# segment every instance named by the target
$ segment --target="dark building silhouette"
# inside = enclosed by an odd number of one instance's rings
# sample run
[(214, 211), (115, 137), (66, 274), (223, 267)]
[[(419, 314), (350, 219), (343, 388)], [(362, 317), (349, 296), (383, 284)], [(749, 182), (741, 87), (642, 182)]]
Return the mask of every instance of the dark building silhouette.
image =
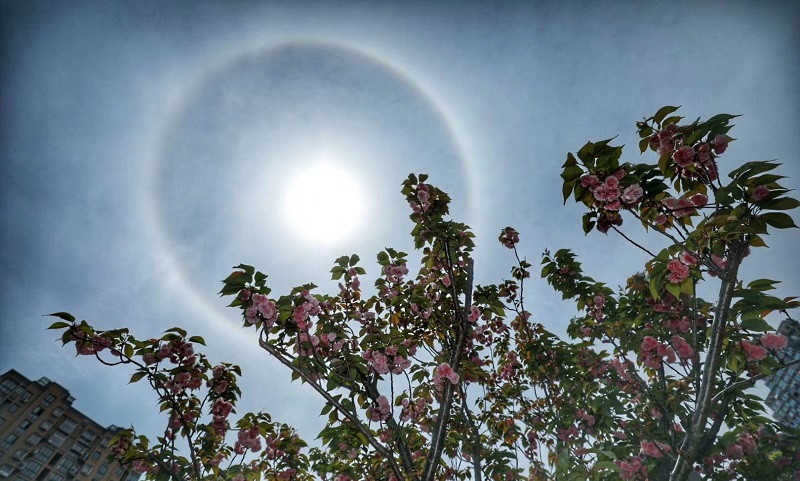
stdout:
[(71, 406), (74, 399), (64, 387), (44, 377), (36, 381), (31, 381), (15, 370), (11, 370), (0, 376), (0, 479), (11, 481), (129, 481), (140, 479), (138, 474), (126, 472), (118, 463), (107, 460), (110, 450), (109, 442), (120, 429), (115, 426), (103, 427)]
[[(783, 369), (766, 379), (766, 384), (770, 391), (765, 403), (773, 410), (775, 419), (783, 424), (796, 428), (800, 428), (800, 365), (795, 365)], [(788, 346), (775, 357), (785, 364), (800, 358), (800, 323), (788, 319), (783, 321), (777, 331), (788, 338)]]

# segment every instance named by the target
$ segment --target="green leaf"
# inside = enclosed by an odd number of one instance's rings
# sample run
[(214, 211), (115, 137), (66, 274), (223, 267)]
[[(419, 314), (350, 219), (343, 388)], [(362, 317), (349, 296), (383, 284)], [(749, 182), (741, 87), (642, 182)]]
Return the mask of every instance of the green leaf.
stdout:
[(767, 210), (788, 210), (796, 208), (800, 205), (800, 201), (793, 198), (782, 198), (778, 199), (775, 199), (771, 201), (765, 202), (759, 204), (762, 209)]
[(766, 332), (774, 330), (763, 318), (759, 317), (752, 317), (742, 320), (741, 324), (742, 328), (750, 331), (761, 332)]
[(563, 173), (562, 171), (561, 177), (566, 181), (572, 181), (579, 178), (584, 172), (583, 168), (577, 165), (572, 165), (564, 168)]
[(71, 326), (70, 325), (70, 324), (65, 322), (59, 321), (54, 323), (49, 327), (47, 329), (49, 330), (56, 329), (60, 329)]
[(790, 216), (784, 213), (780, 212), (772, 212), (758, 216), (761, 220), (769, 225), (779, 229), (791, 228), (795, 228), (797, 227), (794, 222)]
[(653, 118), (656, 123), (661, 124), (662, 120), (668, 115), (673, 112), (674, 112), (680, 108), (680, 106), (664, 106), (657, 111)]
[(643, 153), (646, 151), (649, 146), (650, 139), (649, 137), (645, 137), (640, 140), (639, 143), (640, 152)]
[(188, 339), (191, 342), (196, 343), (201, 345), (206, 346), (206, 344), (203, 337), (199, 336), (193, 336)]
[(69, 322), (75, 322), (75, 317), (70, 314), (66, 312), (55, 312), (57, 313), (53, 313), (46, 315), (48, 316), (57, 317)]
[(130, 379), (129, 384), (136, 383), (146, 375), (146, 372), (142, 371), (133, 374)]

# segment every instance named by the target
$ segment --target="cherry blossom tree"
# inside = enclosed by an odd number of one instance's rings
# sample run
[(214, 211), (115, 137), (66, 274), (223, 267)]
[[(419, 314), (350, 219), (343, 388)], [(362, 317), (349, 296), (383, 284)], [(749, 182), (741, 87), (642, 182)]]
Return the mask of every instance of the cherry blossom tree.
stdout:
[[(765, 317), (776, 310), (786, 315), (798, 302), (769, 295), (777, 281), (740, 279), (739, 270), (754, 248), (763, 247), (769, 230), (796, 227), (786, 212), (800, 205), (782, 185), (774, 162), (749, 162), (733, 170), (723, 183), (717, 166), (730, 143), (731, 114), (685, 124), (670, 106), (637, 123), (641, 152), (653, 151), (659, 159), (655, 164), (621, 162), (622, 149), (606, 141), (586, 143), (575, 155), (569, 154), (562, 173), (564, 199), (584, 204), (583, 230), (619, 233), (622, 242), (647, 253), (651, 259), (618, 290), (585, 275), (575, 253), (565, 249), (543, 253), (541, 277), (578, 308), (565, 341), (547, 330), (526, 308), (524, 294), (533, 266), (518, 252), (519, 232), (507, 226), (498, 240), (513, 252), (511, 278), (498, 284), (477, 285), (473, 278), (473, 235), (468, 226), (448, 218), (449, 195), (427, 182), (427, 175), (410, 175), (401, 189), (410, 206), (414, 247), (422, 252), (421, 263), (412, 273), (405, 253), (389, 248), (377, 255), (379, 271), (369, 295), (360, 285), (367, 272), (356, 255), (340, 257), (330, 272), (339, 292), (323, 294), (312, 284), (297, 287), (283, 295), (273, 296), (263, 273), (241, 264), (223, 282), (222, 291), (263, 350), (319, 397), (327, 424), (311, 448), (293, 428), (264, 413), (248, 413), (233, 419), (240, 367), (224, 363), (213, 364), (194, 348), (206, 342), (176, 326), (156, 339), (137, 339), (126, 329), (100, 331), (64, 312), (50, 328), (62, 331), (62, 341), (103, 363), (133, 367), (131, 382), (147, 381), (158, 396), (167, 419), (165, 430), (155, 441), (126, 429), (114, 441), (114, 456), (121, 464), (154, 480), (466, 480), (685, 480), (696, 470), (707, 479), (800, 479), (800, 441), (797, 433), (766, 417), (762, 400), (751, 390), (757, 381), (781, 369), (798, 369), (797, 362), (781, 362), (787, 338), (775, 333)], [(642, 225), (659, 249), (633, 241), (623, 230), (623, 219)], [(701, 284), (718, 285), (718, 297), (707, 301), (697, 294)]]

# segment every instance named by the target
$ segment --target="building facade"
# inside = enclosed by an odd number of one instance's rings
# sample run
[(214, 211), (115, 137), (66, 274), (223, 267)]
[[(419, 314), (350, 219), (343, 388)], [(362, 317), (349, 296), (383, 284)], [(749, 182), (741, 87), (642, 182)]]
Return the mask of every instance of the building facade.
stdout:
[[(783, 369), (766, 379), (766, 384), (770, 391), (765, 403), (773, 410), (774, 418), (781, 423), (794, 428), (800, 428), (800, 364)], [(787, 363), (800, 359), (800, 323), (787, 319), (782, 322), (777, 332), (788, 338), (788, 346), (776, 357), (780, 362)]]
[(118, 463), (107, 460), (111, 449), (108, 443), (120, 429), (115, 426), (103, 427), (72, 407), (73, 398), (65, 388), (47, 378), (31, 381), (15, 370), (11, 370), (0, 376), (0, 481), (133, 481), (141, 478), (138, 474), (126, 472)]

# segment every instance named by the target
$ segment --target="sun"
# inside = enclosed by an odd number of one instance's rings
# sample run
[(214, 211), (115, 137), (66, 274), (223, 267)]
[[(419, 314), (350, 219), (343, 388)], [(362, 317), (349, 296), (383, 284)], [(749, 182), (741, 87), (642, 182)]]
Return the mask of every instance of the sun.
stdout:
[(298, 170), (287, 184), (284, 196), (284, 217), (293, 232), (305, 241), (316, 244), (332, 244), (351, 237), (363, 223), (365, 215), (365, 208), (361, 184), (354, 175), (341, 166), (328, 162), (320, 162)]

